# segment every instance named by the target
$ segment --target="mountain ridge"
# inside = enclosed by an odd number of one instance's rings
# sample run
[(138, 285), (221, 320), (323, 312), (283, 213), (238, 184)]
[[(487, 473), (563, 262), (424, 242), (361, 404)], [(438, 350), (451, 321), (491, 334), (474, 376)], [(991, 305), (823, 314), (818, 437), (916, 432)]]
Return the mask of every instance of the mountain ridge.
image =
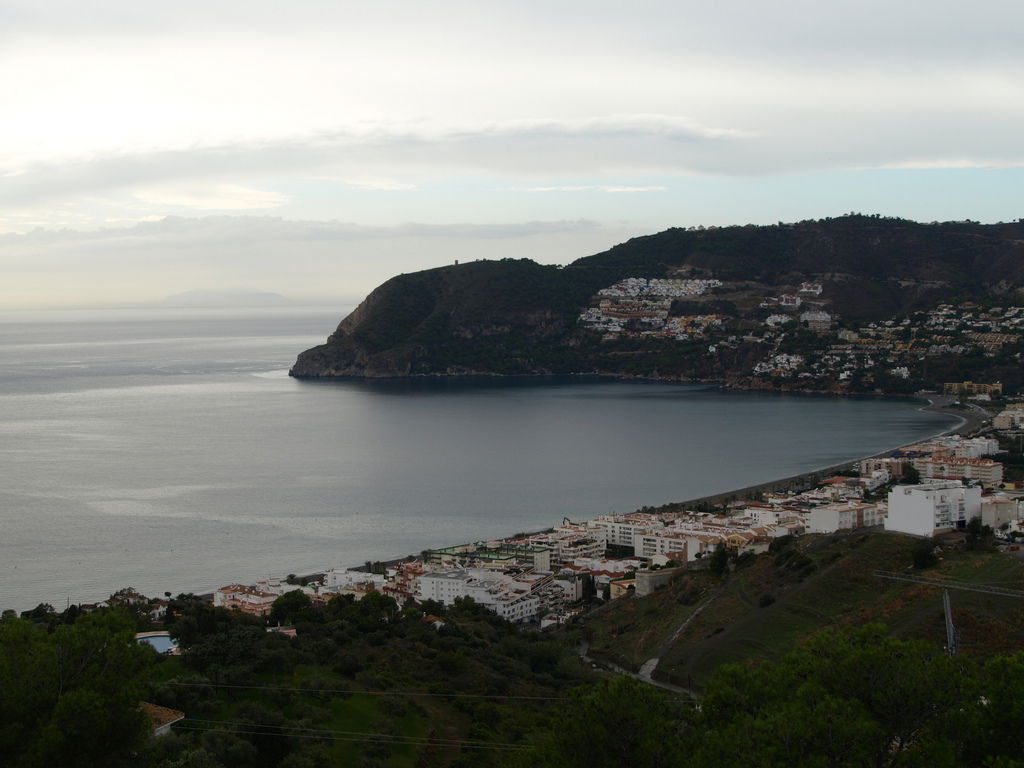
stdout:
[[(757, 342), (736, 341), (761, 332), (774, 300), (809, 284), (819, 293), (803, 297), (804, 308), (826, 312), (838, 327), (891, 320), (947, 302), (984, 301), (998, 296), (1015, 303), (1024, 284), (1024, 223), (982, 225), (974, 222), (929, 224), (872, 216), (851, 215), (838, 218), (768, 226), (673, 229), (631, 240), (563, 267), (539, 265), (527, 259), (469, 262), (396, 276), (375, 289), (338, 327), (326, 343), (300, 354), (290, 374), (300, 378), (489, 374), (551, 374), (590, 373), (684, 379), (711, 378), (740, 382), (773, 349), (787, 347), (777, 337), (757, 336)], [(585, 310), (610, 303), (598, 294), (629, 278), (682, 286), (708, 280), (716, 285), (662, 311), (663, 320), (681, 317), (688, 322), (704, 307), (720, 321), (716, 328), (667, 336), (637, 325), (629, 311), (622, 332), (607, 333), (584, 321)], [(717, 311), (732, 306), (732, 314)]]

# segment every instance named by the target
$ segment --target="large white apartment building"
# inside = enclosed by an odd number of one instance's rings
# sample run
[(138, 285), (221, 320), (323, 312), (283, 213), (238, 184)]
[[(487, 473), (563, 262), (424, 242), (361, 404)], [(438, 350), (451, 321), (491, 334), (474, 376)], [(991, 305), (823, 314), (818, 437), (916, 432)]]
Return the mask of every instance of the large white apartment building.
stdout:
[(888, 515), (885, 522), (885, 530), (930, 537), (936, 533), (954, 529), (981, 515), (981, 488), (964, 486), (960, 481), (949, 480), (925, 483), (918, 485), (903, 485), (894, 487), (888, 496)]
[(986, 486), (997, 486), (1003, 482), (1003, 464), (990, 459), (974, 458), (934, 457), (912, 459), (912, 463), (923, 479), (957, 479), (978, 480)]
[(666, 555), (670, 553), (681, 553), (683, 562), (690, 560), (687, 555), (689, 534), (681, 531), (664, 530), (643, 534), (637, 534), (634, 538), (633, 546), (635, 554), (642, 557), (649, 558), (659, 555)]
[(993, 455), (1000, 452), (998, 440), (993, 438), (981, 437), (966, 439), (961, 439), (953, 444), (953, 456), (959, 458), (980, 458)]
[(483, 569), (462, 569), (422, 574), (418, 580), (418, 599), (423, 600), (435, 600), (449, 607), (459, 598), (468, 597), (509, 621), (520, 623), (534, 619), (541, 605), (540, 599), (531, 594), (536, 585), (519, 585), (522, 589), (516, 589), (513, 580)]
[[(607, 533), (605, 529), (573, 524), (560, 526), (549, 532), (530, 536), (526, 541), (531, 544), (547, 547), (552, 550), (551, 563), (569, 563), (579, 557), (601, 557), (607, 548)], [(546, 570), (540, 565), (536, 565), (537, 569)]]
[(642, 513), (635, 513), (626, 515), (603, 515), (592, 520), (590, 524), (604, 532), (609, 546), (617, 546), (634, 547), (635, 536), (664, 528), (664, 522), (652, 516)]
[(563, 563), (572, 561), (578, 557), (601, 557), (607, 548), (606, 538), (603, 534), (584, 537), (565, 537), (554, 542), (556, 549), (558, 561)]

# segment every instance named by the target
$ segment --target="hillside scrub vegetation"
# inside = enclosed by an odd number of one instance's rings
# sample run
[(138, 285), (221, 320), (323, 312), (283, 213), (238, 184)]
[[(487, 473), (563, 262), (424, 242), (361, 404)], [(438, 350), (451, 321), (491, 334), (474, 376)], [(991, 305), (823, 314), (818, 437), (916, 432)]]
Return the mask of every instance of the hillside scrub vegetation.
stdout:
[(932, 643), (893, 638), (882, 624), (824, 632), (775, 662), (724, 665), (713, 673), (697, 707), (629, 678), (618, 678), (579, 690), (552, 720), (548, 731), (515, 766), (614, 768), (717, 768), (724, 765), (752, 765), (764, 768), (789, 768), (794, 765), (850, 768), (992, 766), (1015, 767), (1024, 765), (1024, 755), (1019, 734), (1019, 719), (1024, 713), (1024, 654), (996, 657), (986, 662), (948, 656)]

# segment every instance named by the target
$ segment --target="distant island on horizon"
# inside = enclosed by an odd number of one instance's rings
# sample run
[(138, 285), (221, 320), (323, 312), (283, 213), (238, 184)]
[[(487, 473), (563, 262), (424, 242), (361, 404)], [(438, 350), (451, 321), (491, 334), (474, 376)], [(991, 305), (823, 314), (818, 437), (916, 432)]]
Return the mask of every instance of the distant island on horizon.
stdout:
[(290, 372), (296, 378), (581, 374), (687, 381), (715, 381), (742, 388), (843, 393), (905, 394), (928, 388), (982, 394), (1018, 391), (1024, 384), (1020, 358), (1024, 348), (1024, 222), (985, 224), (969, 221), (923, 224), (904, 219), (851, 214), (790, 224), (676, 228), (626, 242), (563, 267), (538, 264), (528, 259), (480, 260), (396, 276), (375, 289), (340, 325), (324, 344), (302, 352)]

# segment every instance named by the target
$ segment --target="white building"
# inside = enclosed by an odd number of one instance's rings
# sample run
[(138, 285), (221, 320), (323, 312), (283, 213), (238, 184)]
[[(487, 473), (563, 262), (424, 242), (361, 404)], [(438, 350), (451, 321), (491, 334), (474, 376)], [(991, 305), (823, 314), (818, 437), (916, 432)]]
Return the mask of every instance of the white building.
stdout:
[[(450, 607), (458, 598), (471, 597), (476, 603), (486, 607), (507, 620), (517, 623), (533, 620), (541, 606), (541, 600), (532, 594), (532, 589), (537, 587), (539, 583), (514, 585), (515, 580), (493, 572), (480, 569), (462, 569), (422, 574), (418, 580), (418, 596), (420, 600), (434, 600)], [(547, 581), (550, 583), (550, 573)]]
[(888, 495), (888, 515), (884, 525), (886, 530), (931, 537), (938, 532), (951, 530), (964, 525), (970, 520), (981, 515), (981, 488), (966, 487), (959, 481), (952, 480), (926, 483), (920, 485), (896, 486)]
[(637, 534), (634, 538), (634, 551), (636, 555), (649, 558), (659, 555), (667, 555), (671, 553), (681, 553), (683, 562), (690, 560), (687, 553), (689, 534), (681, 531), (670, 530), (657, 531), (646, 534)]
[(1020, 502), (1003, 494), (993, 494), (982, 499), (981, 506), (981, 516), (983, 524), (997, 529), (1006, 524), (1012, 523), (1020, 519)]
[(342, 568), (333, 568), (325, 572), (324, 585), (332, 590), (350, 587), (360, 584), (371, 583), (379, 592), (385, 585), (387, 580), (384, 575), (374, 574), (363, 571), (359, 571)]
[(602, 515), (592, 520), (590, 524), (603, 531), (608, 545), (615, 546), (634, 547), (635, 537), (639, 534), (649, 533), (664, 528), (664, 523), (653, 516), (642, 513), (636, 513), (625, 515)]
[(807, 324), (808, 328), (813, 331), (828, 331), (831, 325), (831, 315), (823, 311), (812, 310), (804, 312), (800, 316), (800, 321)]
[(607, 548), (607, 531), (602, 528), (588, 527), (582, 524), (571, 524), (557, 527), (552, 531), (531, 536), (526, 539), (527, 543), (546, 547), (554, 551), (547, 568), (538, 563), (535, 567), (541, 570), (549, 570), (551, 562), (562, 563), (569, 562), (579, 557), (601, 557)]
[(704, 532), (686, 531), (686, 550), (687, 562), (692, 562), (712, 553), (719, 545), (725, 545), (727, 542), (727, 537), (725, 533), (711, 532), (712, 531)]
[(245, 585), (235, 584), (220, 588), (214, 592), (213, 603), (215, 607), (235, 608), (245, 613), (260, 616), (265, 615), (271, 611), (272, 606), (278, 595)]
[(807, 533), (833, 533), (840, 530), (849, 530), (861, 527), (877, 525), (884, 520), (884, 515), (879, 515), (878, 505), (852, 502), (846, 502), (819, 506), (811, 510), (804, 515)]
[(912, 464), (918, 471), (922, 478), (953, 479), (963, 478), (969, 480), (978, 480), (988, 487), (997, 486), (1003, 482), (1003, 464), (989, 459), (975, 458), (926, 457), (913, 459)]
[(963, 439), (953, 444), (953, 456), (957, 458), (967, 458), (971, 459), (980, 458), (993, 455), (1000, 452), (999, 443), (997, 439), (982, 437), (976, 437), (969, 439)]
[(997, 429), (1004, 430), (1024, 428), (1024, 409), (1020, 408), (1012, 408), (1003, 411), (993, 419), (993, 426)]
[(773, 526), (798, 520), (796, 513), (793, 509), (777, 504), (752, 504), (744, 508), (743, 514), (751, 518), (754, 523), (759, 526)]

